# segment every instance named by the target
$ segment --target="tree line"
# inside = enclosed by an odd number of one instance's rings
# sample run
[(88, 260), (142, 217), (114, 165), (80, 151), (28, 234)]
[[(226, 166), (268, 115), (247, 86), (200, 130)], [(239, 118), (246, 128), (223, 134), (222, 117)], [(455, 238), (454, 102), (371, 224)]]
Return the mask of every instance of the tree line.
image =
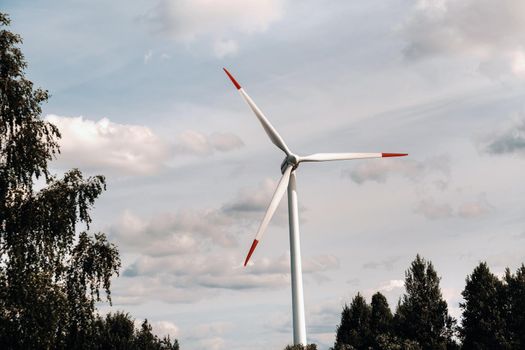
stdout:
[(337, 328), (335, 343), (332, 350), (366, 349), (389, 350), (430, 350), (461, 349), (470, 350), (525, 349), (525, 265), (521, 265), (514, 274), (507, 268), (502, 279), (491, 273), (486, 263), (482, 261), (466, 279), (466, 284), (462, 294), (464, 300), (460, 305), (462, 312), (460, 324), (449, 315), (447, 303), (443, 298), (439, 284), (440, 280), (431, 262), (427, 261), (418, 255), (405, 273), (405, 294), (401, 297), (393, 315), (384, 295), (378, 292), (373, 295), (369, 305), (362, 295), (358, 293), (350, 304), (343, 307), (340, 324)]

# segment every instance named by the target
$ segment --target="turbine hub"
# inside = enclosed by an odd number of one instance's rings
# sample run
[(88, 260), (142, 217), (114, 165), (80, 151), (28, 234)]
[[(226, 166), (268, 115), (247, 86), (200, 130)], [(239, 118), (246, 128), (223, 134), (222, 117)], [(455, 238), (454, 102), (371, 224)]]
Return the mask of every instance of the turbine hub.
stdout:
[(294, 171), (298, 166), (299, 165), (299, 161), (298, 156), (294, 154), (289, 154), (291, 155), (286, 156), (281, 165), (281, 172), (284, 174), (285, 169), (289, 166), (292, 166)]

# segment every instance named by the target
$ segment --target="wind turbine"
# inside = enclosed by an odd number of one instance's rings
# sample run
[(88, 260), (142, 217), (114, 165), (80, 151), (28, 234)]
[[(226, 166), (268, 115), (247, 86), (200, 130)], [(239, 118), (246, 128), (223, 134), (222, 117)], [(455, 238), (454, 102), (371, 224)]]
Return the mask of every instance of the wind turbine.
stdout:
[(306, 156), (300, 156), (292, 152), (276, 130), (232, 75), (224, 67), (223, 69), (246, 102), (255, 114), (271, 141), (275, 145), (285, 153), (285, 157), (281, 165), (282, 176), (275, 191), (244, 262), (244, 266), (246, 266), (256, 247), (260, 241), (287, 188), (288, 192), (288, 202), (290, 245), (291, 273), (292, 295), (293, 325), (293, 333), (294, 345), (307, 345), (306, 336), (304, 303), (300, 247), (299, 226), (298, 207), (295, 172), (301, 162), (316, 162), (373, 158), (398, 157), (408, 155), (403, 153), (317, 153)]

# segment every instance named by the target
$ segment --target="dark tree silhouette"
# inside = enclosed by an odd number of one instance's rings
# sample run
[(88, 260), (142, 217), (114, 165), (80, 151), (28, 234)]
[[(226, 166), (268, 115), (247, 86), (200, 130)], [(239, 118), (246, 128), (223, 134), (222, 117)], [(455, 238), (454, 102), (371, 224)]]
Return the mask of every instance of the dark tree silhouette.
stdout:
[[(106, 299), (111, 302), (110, 294), (111, 278), (119, 273), (120, 262), (118, 249), (101, 233), (76, 232), (82, 223), (88, 231), (91, 220), (89, 213), (95, 201), (105, 188), (104, 176), (84, 177), (78, 169), (70, 170), (61, 178), (51, 175), (47, 165), (59, 151), (58, 141), (60, 134), (56, 127), (40, 118), (41, 106), (48, 98), (47, 91), (36, 89), (23, 73), (27, 65), (20, 49), (21, 37), (5, 29), (11, 23), (7, 15), (0, 13), (0, 349), (89, 349), (98, 347), (97, 338), (101, 323), (96, 316), (95, 302)], [(135, 343), (142, 338), (143, 349), (153, 344), (173, 349), (155, 337), (151, 338), (147, 322), (140, 333), (135, 334)], [(35, 190), (35, 180), (45, 183), (43, 189)], [(119, 336), (119, 344), (125, 344), (125, 335)], [(113, 323), (107, 318), (105, 333)], [(124, 327), (121, 332), (130, 331)]]
[(456, 346), (453, 340), (454, 330), (454, 320), (448, 314), (448, 307), (446, 301), (443, 299), (439, 285), (440, 280), (431, 262), (429, 262), (417, 255), (415, 260), (411, 264), (410, 268), (405, 272), (405, 285), (406, 293), (402, 298), (400, 302), (395, 316), (395, 320), (397, 333), (401, 338), (415, 341), (420, 344), (423, 349), (442, 349)]
[(504, 309), (504, 285), (497, 277), (490, 272), (486, 263), (482, 261), (474, 270), (471, 275), (466, 278), (466, 285), (462, 295), (465, 301), (459, 305), (463, 309), (462, 318), (462, 324), (460, 331), (462, 342), (462, 348), (467, 350), (474, 349), (501, 349), (508, 348), (507, 331)]
[(117, 350), (179, 350), (179, 345), (177, 340), (171, 341), (168, 335), (162, 339), (160, 339), (152, 333), (152, 328), (146, 319), (142, 324), (139, 330), (134, 328), (134, 321), (128, 313), (117, 312), (114, 314), (108, 314), (105, 318), (99, 317), (96, 323), (96, 328), (94, 342), (94, 348), (100, 350), (112, 349)]
[(514, 275), (510, 271), (507, 267), (504, 279), (506, 285), (505, 292), (505, 302), (506, 300), (505, 314), (507, 330), (507, 337), (511, 339), (510, 344), (513, 349), (521, 349), (525, 348), (525, 265), (522, 264)]
[(334, 350), (347, 349), (350, 345), (352, 349), (366, 349), (371, 345), (370, 322), (370, 318), (371, 310), (365, 299), (358, 293), (354, 298), (350, 306), (345, 305), (341, 315), (341, 323), (337, 328), (336, 337), (336, 341), (334, 345)]
[[(46, 91), (33, 88), (33, 84), (24, 77), (25, 60), (17, 45), (22, 41), (20, 37), (3, 28), (0, 32), (0, 246), (0, 344), (5, 348), (49, 348), (79, 346), (89, 337), (90, 326), (94, 319), (94, 302), (101, 300), (100, 290), (104, 291), (109, 300), (110, 278), (119, 271), (120, 262), (117, 249), (105, 239), (104, 234), (89, 235), (85, 232), (76, 235), (76, 224), (83, 223), (89, 228), (90, 219), (89, 210), (105, 187), (104, 177), (98, 176), (85, 179), (77, 169), (70, 171), (60, 180), (49, 173), (47, 164), (59, 150), (57, 141), (60, 135), (56, 127), (40, 119), (41, 105), (49, 97)], [(46, 187), (39, 191), (34, 191), (34, 181), (39, 178), (45, 179)], [(9, 26), (9, 18), (0, 13), (0, 26)]]
[(382, 347), (380, 343), (392, 335), (393, 316), (385, 296), (379, 292), (372, 295), (371, 306), (370, 325), (369, 325), (371, 336), (372, 347), (376, 349), (381, 349)]

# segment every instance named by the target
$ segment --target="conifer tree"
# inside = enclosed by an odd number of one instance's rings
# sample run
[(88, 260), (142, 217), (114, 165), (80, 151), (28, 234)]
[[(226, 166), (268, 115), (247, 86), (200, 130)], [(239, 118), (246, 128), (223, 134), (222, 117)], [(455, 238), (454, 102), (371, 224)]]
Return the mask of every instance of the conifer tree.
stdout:
[[(462, 295), (465, 301), (459, 305), (463, 309), (462, 318), (462, 324), (460, 331), (462, 342), (462, 348), (467, 350), (474, 349), (501, 349), (508, 348), (507, 335), (505, 316), (505, 300), (504, 285), (495, 275), (491, 273), (486, 263), (482, 261), (473, 271), (471, 275), (467, 277), (465, 289), (463, 290)], [(512, 281), (512, 275), (507, 274), (509, 281)]]
[(504, 282), (506, 283), (506, 310), (505, 308), (506, 314), (507, 337), (510, 338), (510, 346), (514, 349), (525, 349), (525, 265), (522, 264), (517, 270), (516, 274), (511, 274), (509, 269), (507, 268), (504, 278)]
[(334, 347), (335, 350), (348, 349), (350, 345), (352, 349), (367, 349), (371, 345), (370, 318), (371, 310), (365, 299), (358, 293), (354, 298), (350, 306), (345, 305), (341, 315), (341, 324), (337, 327), (336, 340)]
[(453, 339), (454, 329), (454, 320), (448, 314), (447, 302), (443, 299), (439, 285), (440, 280), (431, 262), (429, 262), (417, 255), (415, 260), (411, 264), (410, 268), (405, 272), (405, 283), (406, 293), (402, 298), (400, 302), (395, 316), (396, 332), (400, 338), (415, 341), (425, 350), (452, 348), (456, 346)]
[(390, 337), (392, 332), (392, 328), (393, 316), (386, 299), (384, 295), (378, 292), (372, 296), (371, 305), (370, 330), (372, 341), (373, 348), (380, 349), (381, 347), (379, 344), (379, 339), (385, 339)]

